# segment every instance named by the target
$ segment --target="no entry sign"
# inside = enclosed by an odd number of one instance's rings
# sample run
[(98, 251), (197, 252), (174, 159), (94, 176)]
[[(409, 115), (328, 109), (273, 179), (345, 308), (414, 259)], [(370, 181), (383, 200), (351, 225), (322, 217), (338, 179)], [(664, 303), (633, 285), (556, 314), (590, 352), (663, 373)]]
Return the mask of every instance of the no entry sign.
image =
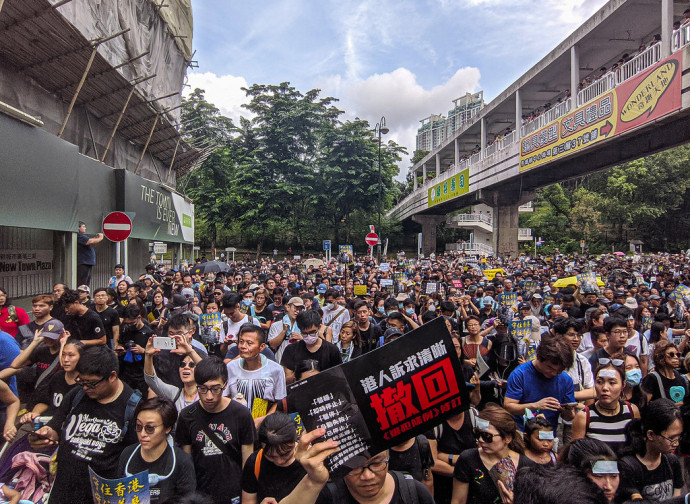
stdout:
[(132, 231), (132, 221), (125, 213), (116, 211), (108, 214), (103, 220), (102, 230), (105, 237), (114, 242), (120, 242), (126, 240), (130, 235)]
[(376, 233), (370, 232), (372, 233), (367, 234), (365, 238), (366, 243), (370, 246), (375, 246), (378, 242), (378, 236)]

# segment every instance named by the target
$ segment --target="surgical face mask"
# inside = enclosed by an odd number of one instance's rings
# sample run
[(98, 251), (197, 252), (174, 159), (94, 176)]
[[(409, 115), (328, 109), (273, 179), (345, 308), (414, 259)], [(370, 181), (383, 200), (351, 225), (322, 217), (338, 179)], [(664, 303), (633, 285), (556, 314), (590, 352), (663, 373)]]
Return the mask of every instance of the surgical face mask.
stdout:
[(381, 314), (385, 315), (386, 314), (385, 310), (386, 309), (382, 306), (378, 308), (378, 312)]
[(408, 308), (406, 309), (406, 313), (409, 317), (410, 316), (414, 315), (415, 311), (415, 309), (413, 308)]
[(642, 373), (640, 369), (633, 369), (625, 373), (625, 379), (626, 385), (632, 386), (636, 386), (640, 384), (642, 377)]
[(303, 335), (303, 341), (304, 341), (306, 345), (312, 345), (316, 343), (318, 341), (319, 337), (318, 333), (314, 333), (312, 334), (307, 334)]
[(396, 311), (394, 310), (387, 312), (387, 314), (385, 315), (389, 316), (394, 313), (396, 313)]
[(334, 309), (335, 305), (333, 302), (327, 302), (324, 307), (330, 310)]
[(403, 308), (403, 304), (401, 301), (398, 305), (398, 306), (401, 310)]
[(243, 299), (242, 302), (243, 305), (248, 307), (252, 305), (252, 299), (250, 299), (246, 298), (248, 299)]

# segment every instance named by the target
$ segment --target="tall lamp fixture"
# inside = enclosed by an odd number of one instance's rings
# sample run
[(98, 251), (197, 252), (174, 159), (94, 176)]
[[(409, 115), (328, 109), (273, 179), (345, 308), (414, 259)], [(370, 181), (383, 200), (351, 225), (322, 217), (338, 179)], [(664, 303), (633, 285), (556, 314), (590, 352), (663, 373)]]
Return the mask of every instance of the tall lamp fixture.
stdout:
[(385, 116), (382, 116), (380, 120), (376, 125), (374, 131), (375, 135), (378, 139), (378, 215), (377, 234), (379, 234), (379, 242), (377, 245), (377, 258), (380, 264), (381, 256), (381, 225), (382, 203), (382, 187), (381, 164), (381, 143), (382, 141), (381, 136), (388, 133), (389, 129), (386, 125), (386, 121)]

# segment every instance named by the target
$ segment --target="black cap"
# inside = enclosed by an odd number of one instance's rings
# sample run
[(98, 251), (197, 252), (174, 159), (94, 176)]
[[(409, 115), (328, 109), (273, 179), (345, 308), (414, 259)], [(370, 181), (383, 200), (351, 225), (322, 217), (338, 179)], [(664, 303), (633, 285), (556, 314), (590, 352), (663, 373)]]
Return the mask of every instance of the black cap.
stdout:
[(531, 311), (531, 306), (529, 303), (525, 302), (521, 302), (518, 306), (518, 311), (525, 309), (530, 309)]
[(150, 270), (151, 271), (155, 270), (155, 268), (153, 264), (148, 264), (145, 266), (145, 270), (148, 271)]

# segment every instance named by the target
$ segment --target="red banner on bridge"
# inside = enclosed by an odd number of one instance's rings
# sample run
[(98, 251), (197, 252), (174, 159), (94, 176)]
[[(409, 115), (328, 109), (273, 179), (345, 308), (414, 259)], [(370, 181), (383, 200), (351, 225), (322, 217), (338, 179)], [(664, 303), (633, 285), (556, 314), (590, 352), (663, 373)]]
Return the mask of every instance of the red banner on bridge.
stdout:
[(590, 101), (522, 139), (520, 149), (520, 171), (528, 170), (572, 154), (614, 136), (622, 134), (680, 109), (681, 105), (681, 84), (682, 62), (681, 52), (677, 52), (631, 79), (620, 84), (610, 91)]

